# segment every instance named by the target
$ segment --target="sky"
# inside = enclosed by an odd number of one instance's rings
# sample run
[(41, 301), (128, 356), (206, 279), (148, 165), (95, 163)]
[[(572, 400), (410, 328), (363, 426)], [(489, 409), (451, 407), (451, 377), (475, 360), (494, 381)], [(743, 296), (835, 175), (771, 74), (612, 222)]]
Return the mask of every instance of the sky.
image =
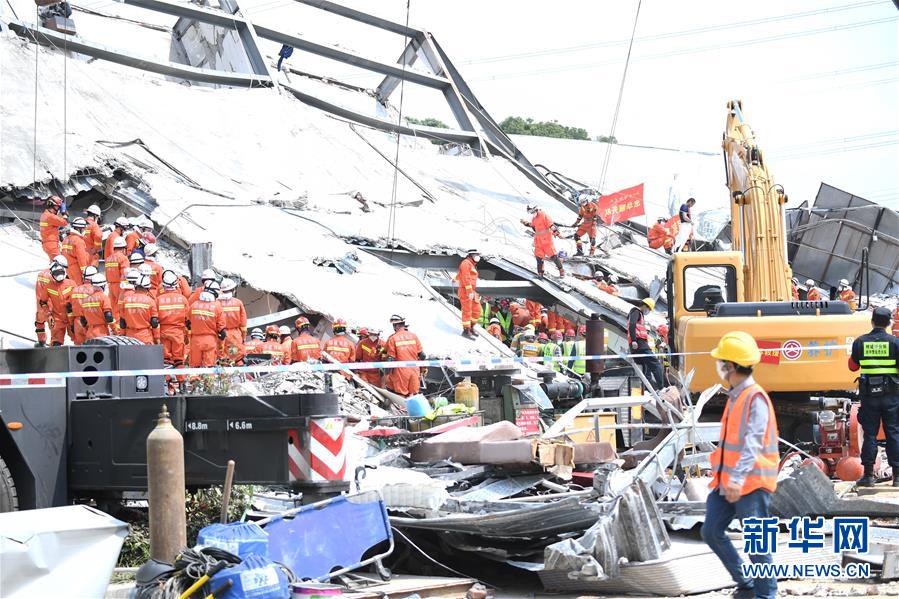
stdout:
[[(899, 210), (899, 44), (897, 40), (899, 12), (890, 0), (763, 0), (758, 2), (642, 0), (615, 133), (620, 142), (719, 153), (728, 99), (739, 98), (773, 175), (786, 189), (792, 205), (813, 200), (821, 181)], [(638, 0), (597, 1), (409, 0), (409, 24), (433, 33), (496, 121), (514, 115), (584, 127), (593, 136), (610, 133)], [(351, 22), (287, 0), (244, 0), (240, 5), (254, 21), (394, 62), (405, 44), (401, 36)], [(421, 118), (432, 116), (454, 123), (438, 92), (407, 84), (403, 98), (404, 114)], [(375, 87), (381, 78), (331, 61), (293, 54), (292, 67), (318, 72), (323, 69), (333, 76), (361, 86)], [(345, 4), (397, 22), (405, 22), (407, 0), (341, 0)], [(609, 164), (610, 174), (616, 168), (614, 151)]]

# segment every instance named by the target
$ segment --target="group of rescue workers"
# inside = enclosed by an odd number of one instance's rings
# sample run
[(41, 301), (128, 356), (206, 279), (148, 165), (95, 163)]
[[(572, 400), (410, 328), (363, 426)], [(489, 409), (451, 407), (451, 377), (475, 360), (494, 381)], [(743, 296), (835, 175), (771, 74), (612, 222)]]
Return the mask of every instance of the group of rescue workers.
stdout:
[[(247, 314), (243, 302), (234, 295), (238, 284), (228, 277), (220, 280), (211, 268), (202, 272), (199, 285), (192, 289), (186, 278), (156, 262), (158, 250), (151, 220), (143, 216), (135, 219), (119, 218), (104, 232), (101, 228), (102, 210), (91, 204), (84, 216), (67, 220), (65, 203), (55, 195), (48, 200), (40, 221), (42, 246), (51, 263), (38, 274), (35, 288), (36, 302), (35, 329), (38, 347), (49, 343), (54, 346), (63, 345), (67, 337), (76, 344), (107, 335), (122, 335), (162, 347), (165, 366), (173, 368), (244, 364), (248, 355), (280, 364), (326, 360), (339, 363), (419, 360), (425, 358), (419, 338), (407, 329), (404, 317), (395, 314), (389, 319), (394, 333), (383, 343), (378, 329), (359, 329), (357, 343), (348, 338), (346, 322), (339, 318), (332, 324), (332, 335), (324, 344), (311, 333), (312, 325), (306, 315), (295, 319), (296, 338), (287, 326), (269, 325), (264, 332), (254, 328), (247, 339)], [(418, 392), (420, 385), (419, 368), (404, 367), (387, 369), (386, 381), (382, 369), (364, 369), (356, 373), (364, 382), (407, 396)], [(104, 272), (99, 271), (102, 256)]]

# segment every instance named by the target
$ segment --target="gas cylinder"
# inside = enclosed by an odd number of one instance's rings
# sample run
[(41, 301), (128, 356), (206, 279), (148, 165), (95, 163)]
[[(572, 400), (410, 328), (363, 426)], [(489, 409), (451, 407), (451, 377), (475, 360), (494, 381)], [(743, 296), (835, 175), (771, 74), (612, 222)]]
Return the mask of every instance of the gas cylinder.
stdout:
[(477, 386), (471, 382), (470, 377), (466, 377), (463, 381), (457, 384), (455, 388), (455, 402), (466, 406), (475, 410), (479, 410), (479, 390)]
[(184, 455), (182, 436), (171, 422), (167, 407), (163, 405), (156, 426), (146, 440), (149, 507), (150, 546), (150, 558), (171, 563), (179, 552), (187, 546), (186, 531)]

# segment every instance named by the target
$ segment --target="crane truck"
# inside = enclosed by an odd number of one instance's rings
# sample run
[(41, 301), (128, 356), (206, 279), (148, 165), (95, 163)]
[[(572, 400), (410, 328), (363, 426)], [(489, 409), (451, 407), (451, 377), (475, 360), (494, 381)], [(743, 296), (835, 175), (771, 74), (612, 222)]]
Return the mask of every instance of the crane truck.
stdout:
[(749, 333), (757, 340), (763, 356), (753, 376), (770, 393), (779, 417), (791, 418), (789, 425), (780, 427), (787, 437), (803, 421), (821, 429), (816, 415), (823, 397), (848, 403), (855, 387), (854, 377), (846, 365), (852, 340), (871, 329), (867, 312), (853, 312), (845, 301), (796, 301), (792, 299), (791, 268), (788, 262), (785, 210), (787, 196), (782, 186), (776, 183), (754, 134), (744, 118), (740, 100), (729, 101), (722, 146), (731, 208), (732, 251), (675, 252), (668, 266), (667, 288), (670, 328), (669, 343), (673, 351), (687, 354), (674, 361), (682, 375), (693, 371), (689, 390), (695, 394), (718, 382), (713, 358), (708, 353), (724, 333), (738, 329)]

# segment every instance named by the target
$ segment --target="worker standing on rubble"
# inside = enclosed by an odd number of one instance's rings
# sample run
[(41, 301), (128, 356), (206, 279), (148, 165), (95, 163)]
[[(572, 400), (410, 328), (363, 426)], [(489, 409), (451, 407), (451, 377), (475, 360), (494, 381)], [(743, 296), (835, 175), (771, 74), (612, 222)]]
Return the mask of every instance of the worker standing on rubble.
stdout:
[[(342, 319), (338, 318), (333, 322), (332, 327), (333, 336), (325, 343), (324, 350), (335, 362), (344, 363), (350, 363), (354, 360), (356, 352), (356, 346), (347, 335), (347, 327), (346, 322)], [(348, 378), (351, 378), (348, 372), (341, 373)]]
[(86, 226), (86, 222), (81, 216), (73, 219), (70, 225), (70, 231), (62, 244), (62, 254), (68, 259), (68, 272), (69, 278), (79, 284), (83, 284), (83, 275), (85, 268), (91, 264), (83, 234)]
[(565, 333), (566, 338), (562, 347), (562, 352), (563, 356), (569, 358), (566, 364), (568, 368), (577, 374), (583, 376), (586, 372), (586, 362), (585, 358), (586, 352), (586, 340), (582, 337), (580, 338), (576, 337), (574, 329), (567, 329)]
[[(293, 339), (292, 340), (290, 328), (286, 325), (279, 325), (279, 333), (283, 354), (283, 364), (289, 364), (291, 359), (291, 351)], [(244, 335), (246, 334), (246, 328), (243, 329)]]
[(110, 301), (113, 308), (115, 318), (118, 322), (118, 314), (116, 305), (121, 292), (121, 282), (123, 279), (125, 269), (129, 267), (130, 263), (123, 251), (126, 246), (125, 238), (117, 235), (110, 246), (111, 251), (105, 254), (104, 265), (108, 285)]
[(249, 339), (244, 343), (244, 355), (256, 354), (260, 353), (260, 349), (265, 339), (265, 336), (263, 332), (260, 328), (254, 328), (250, 333)]
[(161, 284), (161, 278), (164, 270), (163, 266), (156, 261), (156, 255), (159, 249), (157, 244), (153, 243), (148, 243), (144, 248), (144, 264), (148, 265), (151, 269), (151, 294), (157, 296), (159, 292)]
[(521, 223), (532, 229), (534, 233), (534, 253), (537, 263), (537, 274), (542, 277), (544, 273), (544, 262), (546, 258), (552, 260), (558, 269), (560, 277), (565, 277), (565, 272), (561, 260), (558, 256), (552, 238), (559, 235), (554, 223), (550, 217), (535, 204), (528, 204), (527, 210), (531, 217), (530, 222), (522, 219)]
[(199, 299), (200, 294), (205, 290), (207, 285), (212, 281), (217, 281), (217, 274), (211, 269), (206, 269), (202, 271), (200, 278), (201, 280), (199, 286), (195, 288), (189, 297), (189, 304), (191, 304)]
[(671, 230), (667, 225), (667, 220), (663, 217), (659, 217), (656, 222), (647, 233), (647, 241), (650, 248), (655, 249), (663, 249), (666, 253), (670, 254), (675, 241), (675, 237)]
[(73, 319), (71, 301), (71, 293), (75, 286), (74, 281), (66, 277), (67, 269), (58, 259), (50, 267), (50, 282), (45, 286), (46, 296), (40, 299), (48, 305), (51, 346), (59, 346), (64, 344), (66, 335), (70, 328), (70, 324)]
[[(369, 329), (364, 336), (360, 333), (360, 339), (356, 347), (355, 358), (355, 362), (377, 362), (386, 360), (385, 348), (380, 338), (381, 331), (375, 329)], [(363, 369), (357, 371), (357, 375), (367, 383), (376, 387), (383, 387), (381, 372), (379, 369)]]
[(298, 335), (293, 341), (290, 357), (291, 363), (313, 361), (321, 361), (322, 346), (320, 340), (311, 334), (311, 324), (307, 317), (301, 316), (296, 319), (295, 324)]
[(534, 328), (529, 325), (524, 331), (519, 341), (517, 352), (519, 357), (530, 358), (542, 355), (542, 349), (540, 344), (535, 335)]
[(674, 242), (674, 251), (688, 251), (692, 249), (690, 246), (693, 238), (693, 230), (692, 209), (696, 202), (695, 198), (689, 198), (679, 209), (679, 228), (677, 236)]
[(269, 355), (271, 364), (283, 364), (285, 357), (280, 338), (280, 329), (278, 325), (271, 324), (267, 326), (265, 330), (265, 340), (259, 348), (259, 353)]
[(221, 283), (218, 301), (222, 310), (223, 325), (226, 335), (220, 346), (221, 350), (218, 357), (232, 364), (242, 365), (244, 354), (244, 342), (247, 332), (247, 316), (244, 303), (233, 295), (237, 286), (236, 282), (229, 278), (224, 278)]
[(51, 262), (48, 268), (39, 272), (35, 284), (35, 331), (37, 339), (35, 347), (45, 347), (47, 343), (46, 324), (49, 318), (49, 306), (47, 300), (47, 286), (51, 282), (50, 268), (60, 260), (66, 260), (61, 256), (57, 256)]
[(799, 301), (799, 281), (797, 277), (792, 277), (791, 282), (791, 296), (793, 301)]
[(587, 235), (589, 239), (590, 245), (589, 255), (593, 256), (595, 252), (597, 229), (598, 209), (598, 202), (587, 193), (581, 194), (578, 217), (572, 226), (576, 229), (574, 237), (576, 244), (576, 255), (583, 256), (583, 249), (581, 240), (582, 236)]
[(466, 258), (460, 263), (457, 276), (458, 288), (458, 296), (461, 308), (462, 328), (462, 335), (473, 340), (476, 336), (472, 328), (479, 320), (481, 316), (480, 298), (477, 292), (478, 273), (477, 264), (480, 259), (480, 255), (478, 249), (468, 249)]
[(806, 298), (809, 301), (820, 301), (822, 298), (822, 294), (820, 289), (816, 286), (815, 281), (811, 279), (807, 279), (805, 283), (807, 287), (807, 291)]
[(857, 297), (850, 285), (848, 279), (841, 279), (839, 285), (838, 291), (840, 300), (846, 302), (849, 306), (850, 310), (855, 311), (857, 308)]
[(660, 362), (653, 352), (649, 344), (649, 337), (644, 318), (656, 307), (653, 298), (643, 298), (641, 307), (635, 307), (630, 310), (628, 317), (628, 339), (632, 353), (641, 355), (634, 358), (635, 362), (641, 366), (646, 377), (657, 391), (665, 386), (664, 372)]
[(857, 486), (868, 487), (875, 485), (874, 466), (878, 452), (877, 436), (882, 425), (886, 437), (887, 457), (893, 473), (892, 487), (899, 487), (899, 338), (886, 333), (886, 327), (890, 325), (890, 313), (887, 308), (879, 307), (874, 309), (871, 322), (872, 330), (854, 340), (848, 364), (850, 371), (860, 371), (859, 384), (860, 407), (858, 413), (858, 421), (863, 430), (863, 443), (860, 456), (864, 469), (864, 474)]
[(96, 273), (91, 277), (92, 291), (81, 303), (81, 313), (79, 319), (86, 332), (85, 336), (86, 340), (109, 335), (114, 321), (111, 303), (106, 291), (107, 280), (102, 273)]
[[(409, 361), (424, 360), (426, 356), (418, 336), (408, 330), (404, 317), (394, 314), (389, 320), (395, 332), (388, 338), (385, 348), (388, 361)], [(387, 388), (397, 394), (406, 397), (419, 393), (420, 385), (420, 368), (416, 367), (389, 368), (386, 379)]]
[[(226, 336), (222, 307), (217, 298), (221, 287), (216, 280), (210, 280), (197, 300), (190, 305), (187, 327), (190, 332), (189, 359), (191, 367), (210, 367), (215, 365), (217, 357), (219, 342), (224, 340)], [(275, 327), (275, 338), (277, 338), (277, 327)]]
[(150, 278), (146, 275), (140, 275), (135, 285), (135, 289), (124, 293), (122, 300), (119, 325), (124, 335), (137, 339), (147, 345), (160, 343), (159, 320), (158, 308), (156, 300), (150, 296)]
[(42, 244), (42, 248), (45, 252), (50, 260), (61, 254), (60, 235), (60, 228), (67, 226), (68, 222), (65, 213), (65, 205), (62, 199), (54, 195), (47, 200), (45, 208), (40, 217), (40, 233)]
[(160, 336), (163, 347), (164, 364), (172, 368), (179, 368), (184, 365), (187, 335), (187, 324), (189, 312), (189, 307), (185, 298), (178, 288), (178, 278), (175, 272), (171, 270), (165, 270), (161, 276), (162, 288), (157, 300), (160, 328)]
[[(752, 378), (753, 366), (760, 362), (761, 354), (756, 342), (748, 333), (736, 331), (725, 334), (711, 352), (718, 374), (729, 385), (728, 400), (722, 416), (719, 442), (710, 459), (712, 470), (711, 491), (706, 500), (706, 517), (701, 529), (702, 538), (716, 554), (738, 586), (738, 593), (754, 592), (756, 597), (773, 599), (777, 593), (776, 578), (745, 579), (742, 572), (742, 561), (726, 531), (733, 519), (766, 518), (771, 498), (776, 486), (779, 459), (778, 444), (779, 435), (773, 406), (768, 395)], [(772, 563), (771, 553), (749, 555), (752, 563)]]
[(561, 361), (557, 359), (562, 357), (561, 341), (563, 337), (562, 333), (558, 331), (554, 331), (551, 338), (545, 341), (542, 348), (542, 354), (544, 358), (548, 358), (545, 364), (557, 371), (561, 371)]
[(95, 266), (99, 266), (99, 259), (103, 244), (102, 231), (100, 226), (102, 213), (100, 209), (96, 204), (92, 204), (86, 209), (84, 218), (87, 224), (85, 235), (85, 241), (91, 264)]
[(497, 308), (492, 315), (499, 320), (500, 325), (502, 332), (502, 341), (508, 341), (512, 334), (513, 316), (510, 308), (511, 304), (509, 298), (501, 298), (497, 303)]
[(82, 320), (82, 303), (93, 293), (94, 289), (92, 281), (93, 276), (97, 274), (97, 270), (94, 266), (88, 265), (83, 272), (83, 282), (75, 287), (72, 291), (70, 302), (72, 306), (73, 321), (71, 331), (73, 343), (77, 345), (82, 345), (85, 341), (87, 332)]

